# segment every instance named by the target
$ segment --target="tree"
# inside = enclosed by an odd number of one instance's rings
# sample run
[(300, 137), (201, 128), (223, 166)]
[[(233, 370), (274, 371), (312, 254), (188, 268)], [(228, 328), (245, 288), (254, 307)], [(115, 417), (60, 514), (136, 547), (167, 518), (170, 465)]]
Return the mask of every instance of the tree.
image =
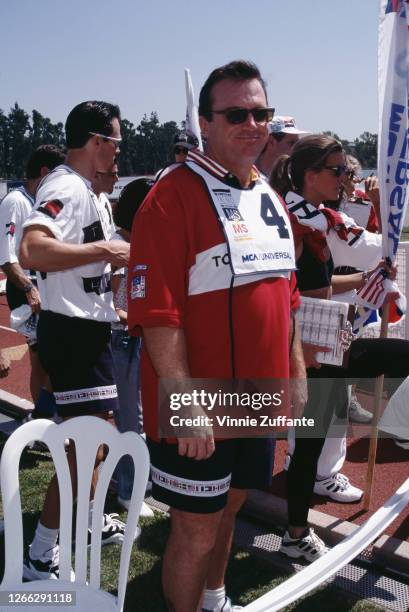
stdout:
[(347, 154), (352, 153), (353, 155), (353, 147), (349, 141), (344, 139), (340, 138), (337, 133), (330, 131), (324, 131), (323, 134), (331, 137), (339, 141), (342, 145)]
[(60, 122), (56, 124), (52, 123), (49, 118), (44, 117), (36, 110), (32, 110), (32, 124), (30, 138), (30, 142), (32, 151), (42, 144), (53, 144), (57, 146), (64, 147), (65, 143), (63, 128), (63, 124)]
[(31, 149), (29, 138), (31, 126), (30, 127), (29, 116), (24, 110), (20, 108), (16, 102), (14, 106), (10, 111), (8, 118), (9, 153), (6, 166), (6, 176), (9, 178), (20, 178), (24, 176), (26, 161), (30, 153)]
[(364, 133), (354, 140), (354, 146), (355, 154), (364, 168), (377, 168), (377, 144), (378, 138), (377, 134), (373, 134), (368, 132), (364, 132)]
[(8, 118), (0, 108), (0, 177), (4, 176), (5, 178), (7, 175), (8, 161), (10, 152), (9, 133)]
[(122, 140), (119, 158), (119, 174), (123, 176), (128, 176), (134, 174), (134, 170), (137, 165), (137, 135), (133, 123), (125, 119), (121, 119), (121, 130)]
[(172, 121), (160, 124), (158, 116), (156, 112), (152, 112), (149, 117), (145, 114), (141, 122), (137, 128), (137, 161), (135, 171), (144, 174), (154, 174), (169, 161), (171, 161), (172, 147), (173, 141), (178, 129), (176, 122)]

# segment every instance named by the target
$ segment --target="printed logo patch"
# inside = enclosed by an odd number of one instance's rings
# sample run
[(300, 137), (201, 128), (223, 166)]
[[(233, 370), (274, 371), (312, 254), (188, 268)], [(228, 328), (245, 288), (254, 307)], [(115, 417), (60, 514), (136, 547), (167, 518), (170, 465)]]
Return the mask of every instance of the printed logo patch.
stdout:
[(12, 237), (14, 236), (15, 232), (15, 223), (13, 222), (9, 222), (11, 223), (6, 224), (6, 236), (9, 235)]
[(143, 275), (137, 275), (132, 278), (131, 287), (131, 300), (138, 298), (144, 298), (146, 294), (146, 277)]
[(229, 221), (244, 221), (244, 219), (241, 214), (238, 208), (232, 207), (228, 207), (222, 206), (223, 211), (226, 217)]
[(221, 205), (232, 206), (230, 207), (235, 207), (235, 203), (234, 203), (230, 189), (214, 189), (212, 190), (214, 195), (220, 203)]
[(53, 200), (46, 202), (42, 202), (38, 209), (41, 213), (45, 214), (53, 219), (55, 219), (61, 211), (65, 205), (59, 200)]
[(147, 270), (148, 268), (148, 266), (143, 264), (138, 264), (134, 266), (133, 271), (133, 272), (141, 270)]

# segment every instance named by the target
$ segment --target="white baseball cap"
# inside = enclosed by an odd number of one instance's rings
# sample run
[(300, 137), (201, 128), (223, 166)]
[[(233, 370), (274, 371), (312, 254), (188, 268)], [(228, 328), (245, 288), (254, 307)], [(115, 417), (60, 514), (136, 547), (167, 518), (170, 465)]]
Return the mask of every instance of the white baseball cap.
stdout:
[(268, 128), (269, 134), (280, 133), (301, 135), (310, 133), (312, 132), (304, 131), (300, 130), (296, 127), (294, 118), (289, 116), (274, 116), (271, 122), (268, 123)]

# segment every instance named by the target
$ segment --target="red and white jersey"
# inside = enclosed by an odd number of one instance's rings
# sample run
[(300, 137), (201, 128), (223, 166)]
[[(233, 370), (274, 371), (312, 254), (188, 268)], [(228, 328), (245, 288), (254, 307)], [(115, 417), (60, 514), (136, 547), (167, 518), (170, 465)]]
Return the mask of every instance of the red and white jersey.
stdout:
[[(211, 202), (203, 179), (186, 166), (180, 166), (164, 177), (153, 187), (137, 214), (133, 225), (129, 268), (128, 303), (128, 326), (131, 333), (138, 334), (138, 327), (182, 327), (185, 333), (190, 374), (195, 378), (232, 378), (231, 331), (233, 336), (235, 372), (237, 378), (281, 378), (289, 376), (289, 340), (290, 310), (298, 308), (299, 296), (293, 272), (290, 279), (266, 274), (245, 276), (235, 279), (232, 274), (224, 234)], [(150, 437), (157, 438), (157, 377), (145, 348), (141, 361), (142, 390), (145, 429)]]

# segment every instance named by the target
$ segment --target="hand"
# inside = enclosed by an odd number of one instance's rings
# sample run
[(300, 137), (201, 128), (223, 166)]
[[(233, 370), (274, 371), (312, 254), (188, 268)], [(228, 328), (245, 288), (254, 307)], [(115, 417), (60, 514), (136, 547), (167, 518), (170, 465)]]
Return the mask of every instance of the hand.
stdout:
[(38, 313), (41, 309), (41, 301), (40, 294), (37, 288), (37, 287), (34, 286), (26, 293), (27, 301), (31, 308), (33, 313)]
[(8, 357), (0, 350), (0, 378), (4, 378), (8, 376), (10, 368), (10, 361)]
[(395, 281), (397, 276), (397, 271), (398, 269), (396, 263), (392, 264), (391, 265), (385, 262), (384, 263), (384, 267), (387, 273), (387, 278), (393, 281)]
[(106, 243), (106, 261), (119, 268), (123, 267), (128, 265), (129, 259), (130, 247), (129, 243), (119, 240), (113, 240)]
[(308, 386), (306, 378), (292, 378), (290, 384), (290, 389), (291, 415), (294, 418), (298, 418), (302, 416), (304, 409), (308, 399)]
[(365, 181), (365, 191), (367, 195), (372, 203), (374, 207), (376, 212), (378, 213), (380, 209), (379, 182), (377, 176), (369, 176)]
[(373, 270), (369, 271), (369, 277), (379, 269), (384, 269), (386, 273), (386, 277), (391, 280), (394, 281), (396, 280), (397, 272), (397, 267), (396, 263), (392, 264), (388, 264), (384, 259), (379, 262), (379, 263)]
[(302, 346), (304, 357), (305, 365), (307, 369), (311, 367), (317, 369), (321, 368), (321, 363), (317, 361), (316, 357), (316, 353), (321, 352), (327, 353), (333, 351), (332, 347), (323, 346), (314, 344), (306, 343), (302, 342)]
[(115, 309), (120, 321), (120, 323), (124, 325), (125, 327), (127, 324), (127, 312), (120, 308), (117, 308)]
[(178, 454), (190, 458), (197, 460), (201, 460), (209, 458), (213, 453), (215, 449), (214, 437), (210, 434), (204, 437), (182, 438), (178, 438)]

